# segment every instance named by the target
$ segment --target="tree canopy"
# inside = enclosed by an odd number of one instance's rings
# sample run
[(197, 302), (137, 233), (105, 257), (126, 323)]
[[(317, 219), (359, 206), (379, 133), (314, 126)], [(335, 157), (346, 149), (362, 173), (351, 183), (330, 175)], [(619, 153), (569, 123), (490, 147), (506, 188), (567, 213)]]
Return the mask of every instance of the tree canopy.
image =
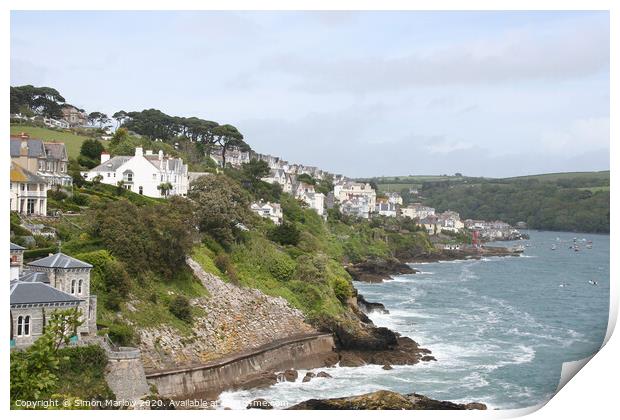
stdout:
[(10, 113), (18, 113), (25, 109), (29, 110), (35, 114), (51, 118), (62, 118), (62, 107), (65, 103), (65, 99), (56, 89), (49, 87), (35, 87), (31, 85), (10, 87)]

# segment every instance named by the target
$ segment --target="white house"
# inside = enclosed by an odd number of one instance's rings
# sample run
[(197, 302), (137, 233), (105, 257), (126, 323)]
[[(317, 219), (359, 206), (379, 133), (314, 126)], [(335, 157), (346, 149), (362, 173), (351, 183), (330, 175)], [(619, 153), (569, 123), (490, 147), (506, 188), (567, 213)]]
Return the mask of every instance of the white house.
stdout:
[(381, 215), (388, 217), (396, 217), (397, 213), (397, 206), (398, 205), (386, 198), (377, 199), (375, 210), (375, 212)]
[(262, 217), (270, 219), (274, 224), (279, 225), (283, 222), (283, 213), (280, 204), (276, 203), (269, 203), (271, 202), (264, 203), (258, 202), (260, 203), (252, 203), (250, 209), (257, 214)]
[(308, 206), (314, 210), (321, 216), (325, 216), (325, 195), (321, 193), (316, 192), (313, 185), (303, 182), (297, 182), (293, 184), (292, 193), (296, 198), (305, 202)]
[[(142, 147), (136, 147), (134, 156), (116, 156), (111, 158), (106, 152), (101, 155), (101, 164), (87, 172), (82, 173), (86, 180), (90, 181), (99, 176), (101, 184), (118, 185), (119, 181), (123, 181), (123, 187), (136, 193), (152, 197), (161, 197), (167, 195), (175, 195), (186, 196), (189, 182), (188, 173), (188, 166), (184, 164), (182, 159), (165, 156), (161, 150), (155, 155), (150, 149), (144, 153)], [(159, 187), (168, 183), (173, 187), (169, 190)]]
[[(355, 212), (360, 208), (360, 200), (365, 202), (362, 207), (366, 208), (369, 213), (375, 211), (376, 205), (376, 193), (369, 183), (365, 183), (349, 182), (347, 181), (334, 186), (334, 199), (341, 204), (341, 209), (346, 207), (342, 205), (347, 201), (351, 201), (347, 205), (347, 207), (356, 209)], [(365, 218), (370, 217), (367, 214)]]
[(47, 216), (47, 192), (49, 188), (46, 180), (42, 177), (34, 174), (23, 168), (15, 162), (11, 162), (10, 173), (10, 210), (26, 215)]
[(449, 231), (455, 233), (464, 228), (464, 223), (460, 219), (460, 215), (456, 212), (448, 210), (438, 215), (439, 221), (440, 226), (442, 231)]
[(408, 217), (412, 219), (424, 219), (430, 216), (435, 216), (435, 209), (431, 207), (424, 206), (419, 203), (415, 203), (401, 209), (401, 212), (404, 217)]

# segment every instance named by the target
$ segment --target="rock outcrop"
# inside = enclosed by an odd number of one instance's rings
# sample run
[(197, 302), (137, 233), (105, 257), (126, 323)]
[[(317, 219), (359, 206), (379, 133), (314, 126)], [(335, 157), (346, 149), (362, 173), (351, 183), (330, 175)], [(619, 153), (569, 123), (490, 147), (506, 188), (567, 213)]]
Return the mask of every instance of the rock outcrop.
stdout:
[(474, 409), (485, 410), (486, 406), (480, 403), (460, 404), (444, 401), (434, 400), (419, 394), (400, 394), (395, 392), (383, 390), (367, 394), (349, 397), (329, 399), (313, 399), (305, 401), (288, 408), (294, 410), (469, 410)]
[(355, 264), (349, 264), (345, 268), (354, 280), (364, 282), (379, 283), (386, 279), (392, 279), (391, 275), (408, 274), (412, 274), (418, 271), (406, 264), (395, 258), (384, 259), (382, 258), (375, 258), (373, 259), (369, 259), (363, 262)]
[(356, 297), (358, 306), (360, 310), (366, 314), (372, 313), (373, 312), (377, 312), (385, 314), (389, 314), (389, 311), (385, 308), (384, 304), (375, 302), (370, 302), (365, 299), (363, 295), (359, 294)]
[(198, 263), (188, 258), (187, 263), (208, 291), (209, 296), (190, 300), (192, 305), (202, 309), (205, 315), (194, 320), (191, 335), (181, 336), (178, 331), (167, 326), (139, 330), (140, 346), (145, 369), (149, 371), (195, 365), (218, 359), (226, 355), (259, 347), (274, 341), (292, 336), (317, 332), (315, 328), (305, 322), (303, 314), (288, 304), (285, 299), (266, 295), (255, 289), (239, 287), (223, 281), (216, 276), (204, 271)]

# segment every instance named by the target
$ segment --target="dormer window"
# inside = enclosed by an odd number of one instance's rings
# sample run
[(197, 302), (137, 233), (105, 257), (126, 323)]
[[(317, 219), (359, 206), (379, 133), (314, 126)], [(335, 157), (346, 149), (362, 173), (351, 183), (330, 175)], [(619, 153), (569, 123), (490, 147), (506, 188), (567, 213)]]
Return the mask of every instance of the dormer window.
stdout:
[(126, 182), (133, 182), (133, 175), (134, 175), (132, 171), (125, 171), (123, 174), (125, 183)]

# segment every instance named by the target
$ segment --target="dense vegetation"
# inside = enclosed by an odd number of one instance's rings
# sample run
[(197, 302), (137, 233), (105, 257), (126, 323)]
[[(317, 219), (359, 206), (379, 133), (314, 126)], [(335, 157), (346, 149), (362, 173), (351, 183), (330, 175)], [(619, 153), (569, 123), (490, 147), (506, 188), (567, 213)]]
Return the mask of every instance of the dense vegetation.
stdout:
[[(526, 222), (530, 228), (548, 230), (609, 233), (610, 220), (609, 171), (598, 172), (550, 174), (500, 179), (456, 177), (443, 177), (436, 179), (425, 177), (378, 178), (372, 179), (383, 190), (387, 184), (392, 190), (401, 191), (406, 203), (418, 201), (436, 208), (438, 211), (451, 210), (459, 212), (462, 218), (494, 220), (499, 219), (514, 224), (520, 221)], [(419, 195), (412, 195), (408, 190), (413, 187), (418, 189)], [(403, 184), (394, 183), (398, 180)]]

